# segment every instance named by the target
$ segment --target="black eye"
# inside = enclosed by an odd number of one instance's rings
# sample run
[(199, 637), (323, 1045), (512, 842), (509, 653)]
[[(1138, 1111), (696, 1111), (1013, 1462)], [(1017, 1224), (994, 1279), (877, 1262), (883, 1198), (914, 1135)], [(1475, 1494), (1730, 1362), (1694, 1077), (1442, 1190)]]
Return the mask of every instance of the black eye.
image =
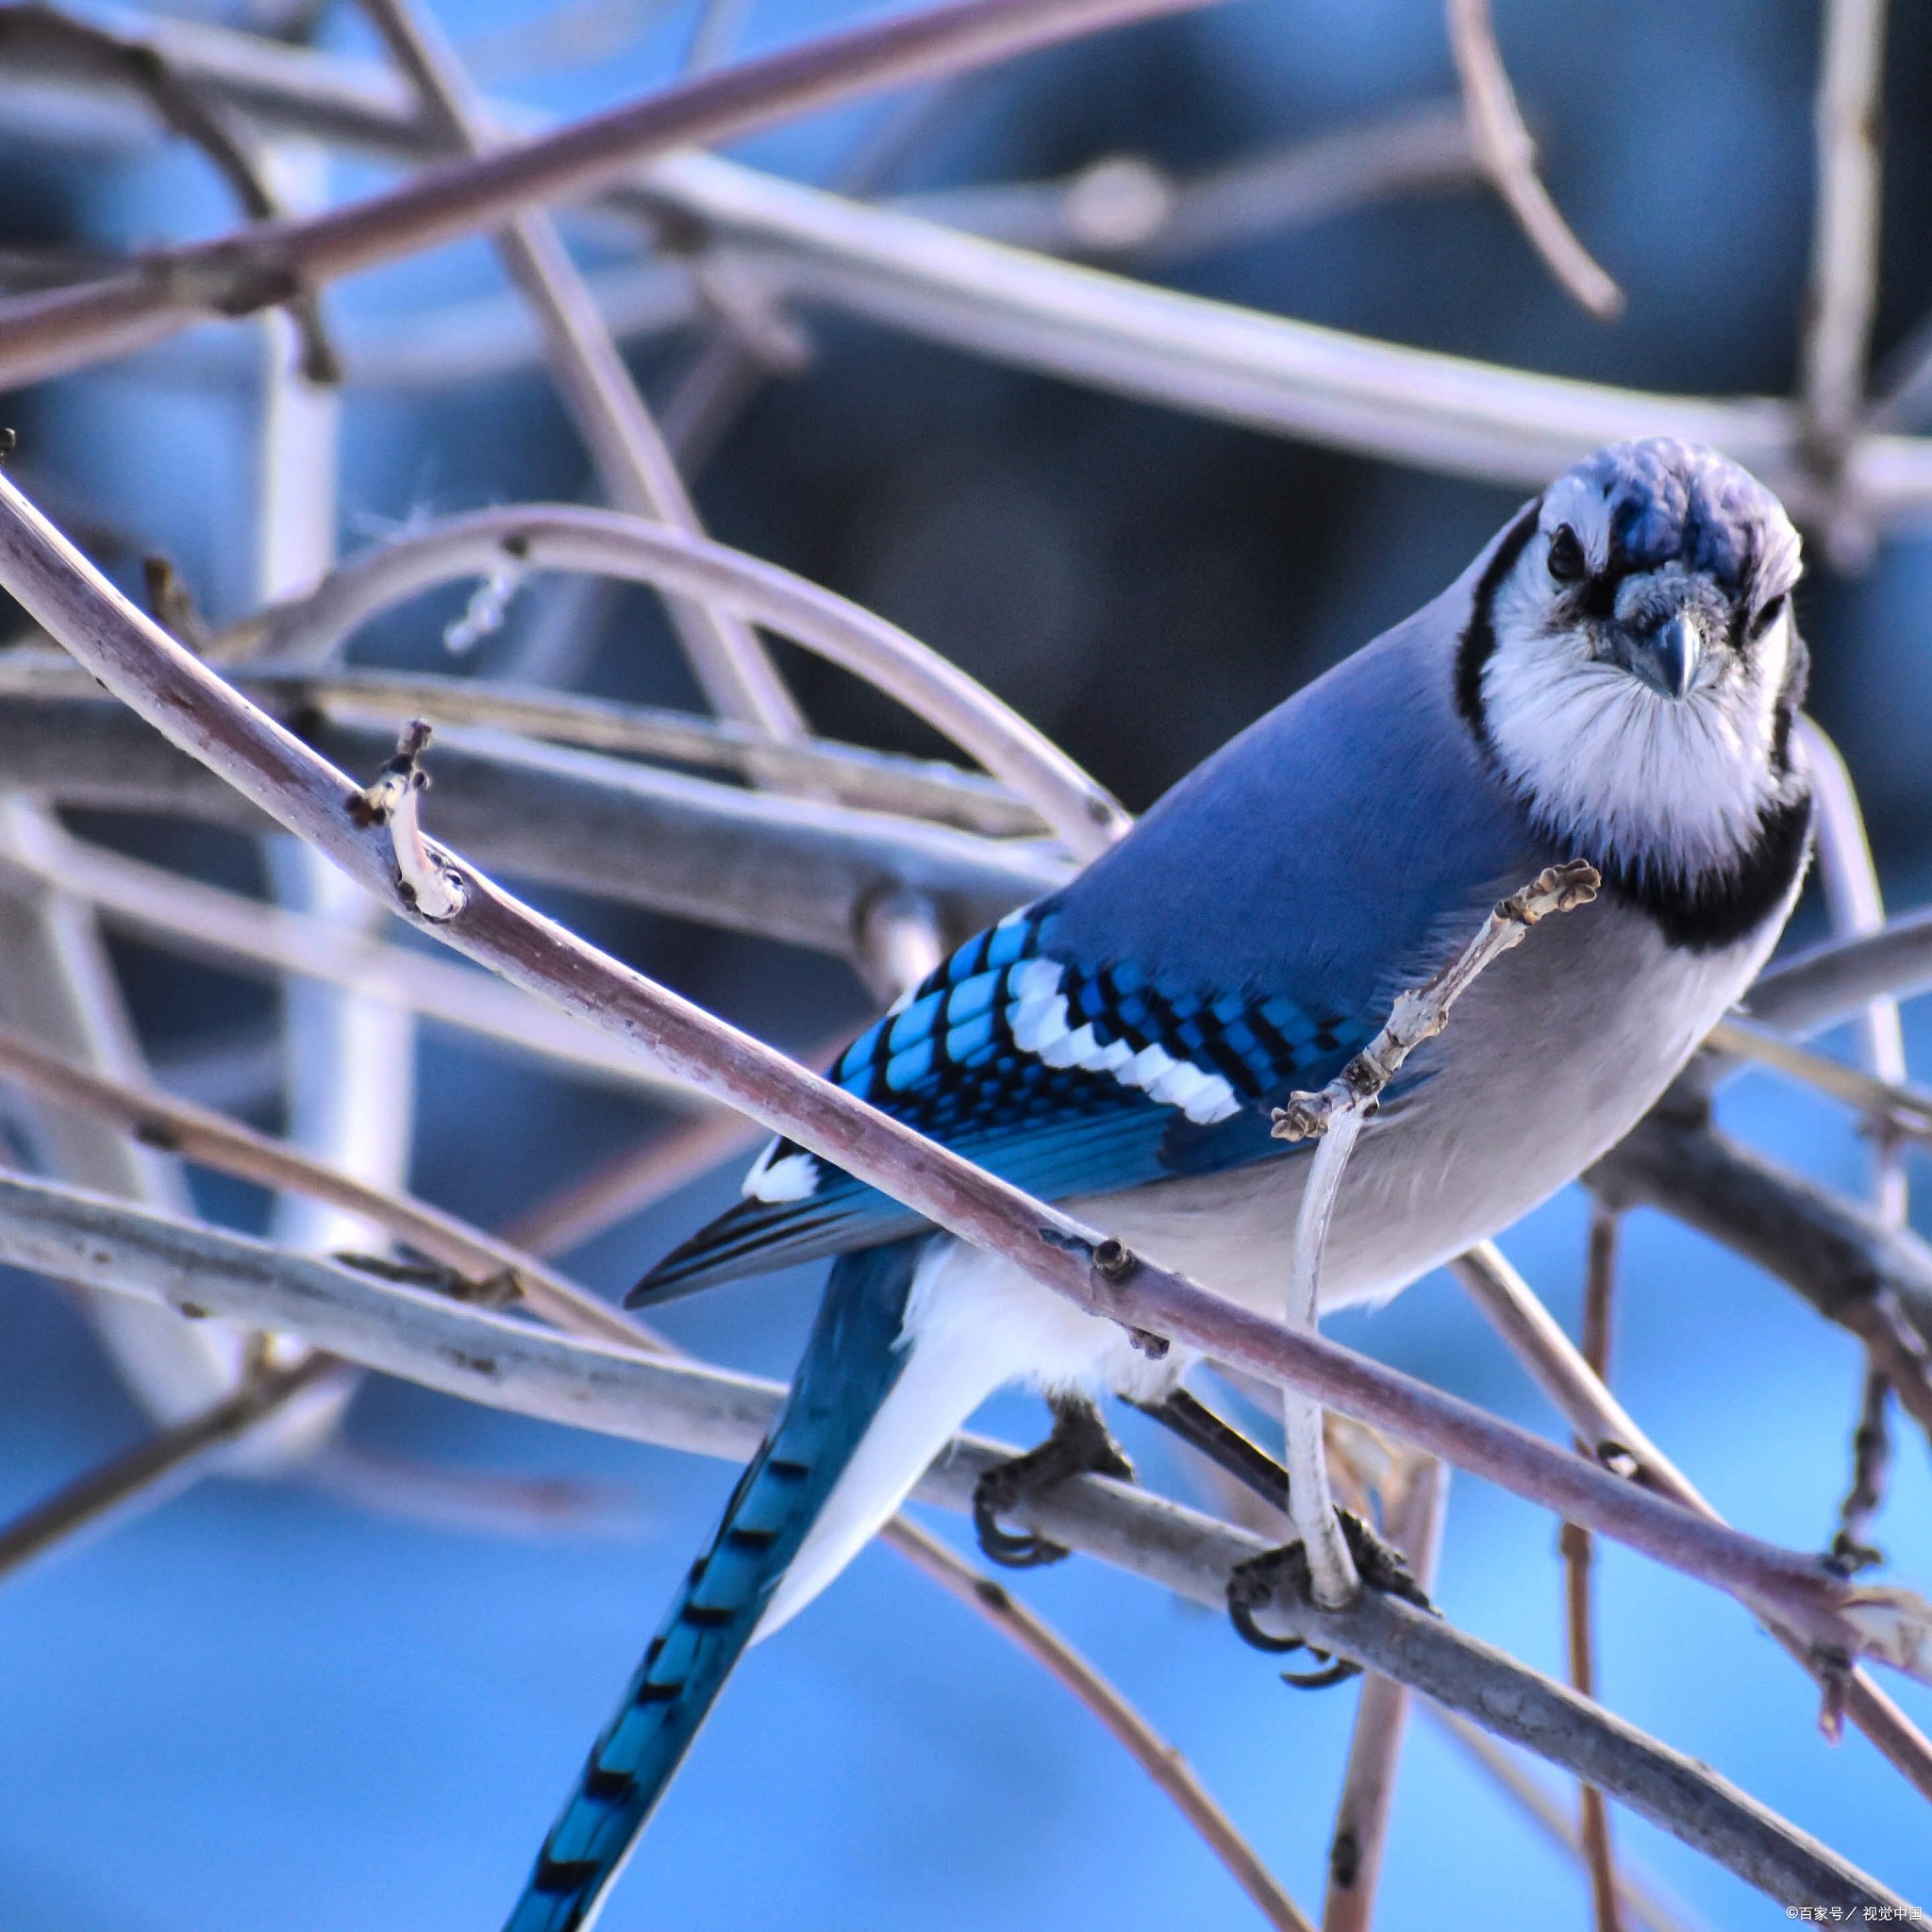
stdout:
[(1551, 577), (1560, 583), (1573, 583), (1587, 575), (1587, 561), (1581, 544), (1574, 532), (1568, 525), (1558, 526), (1550, 541), (1547, 564)]
[(1786, 594), (1779, 593), (1765, 604), (1752, 621), (1749, 631), (1749, 639), (1754, 641), (1762, 636), (1781, 616), (1786, 607)]

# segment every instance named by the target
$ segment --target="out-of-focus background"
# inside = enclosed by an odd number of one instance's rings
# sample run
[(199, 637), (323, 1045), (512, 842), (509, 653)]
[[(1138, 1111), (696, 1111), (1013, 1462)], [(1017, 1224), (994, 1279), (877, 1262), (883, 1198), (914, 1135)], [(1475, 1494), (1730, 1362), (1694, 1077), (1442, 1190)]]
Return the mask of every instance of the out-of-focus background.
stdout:
[[(732, 1480), (726, 1467), (568, 1434), (372, 1379), (345, 1425), (369, 1490), (402, 1468), (595, 1483), (600, 1513), (588, 1531), (506, 1529), (467, 1489), (391, 1510), (314, 1479), (213, 1481), (0, 1588), (0, 1923), (11, 1932), (184, 1932), (483, 1927), (507, 1906), (589, 1740)], [(1511, 509), (1515, 497), (1025, 375), (806, 307), (810, 363), (706, 424), (694, 493), (713, 533), (879, 609), (986, 681), (1139, 809), (1231, 733), (1441, 588)], [(1135, 267), (1175, 287), (1489, 360), (1664, 391), (1784, 393), (1794, 385), (1809, 234), (1820, 7), (1792, 0), (1499, 1), (1498, 32), (1557, 201), (1629, 297), (1607, 327), (1557, 290), (1495, 197), (1467, 178)], [(876, 1551), (739, 1674), (605, 1924), (980, 1928), (1251, 1924), (1252, 1907), (1086, 1713), (903, 1565)], [(1441, 10), (1428, 0), (1244, 0), (762, 134), (739, 151), (768, 169), (972, 214), (974, 190), (1140, 156), (1178, 179), (1456, 100)], [(1721, 1511), (1778, 1542), (1822, 1546), (1844, 1485), (1860, 1365), (1855, 1344), (1741, 1262), (1653, 1216), (1630, 1226), (1613, 1366), (1615, 1385)], [(353, 550), (414, 519), (502, 501), (596, 498), (585, 456), (480, 244), (449, 249), (329, 291), (345, 359), (339, 541)], [(130, 589), (146, 552), (165, 552), (216, 621), (252, 602), (264, 329), (246, 324), (6, 399), (25, 484)], [(1932, 1899), (1932, 1840), (1919, 1802), (1862, 1739), (1821, 1740), (1811, 1689), (1734, 1605), (1611, 1548), (1601, 1557), (1602, 1691), (1618, 1711), (1727, 1774), (1909, 1896)], [(1297, 1896), (1317, 1900), (1355, 1690), (1296, 1696), (1222, 1625), (1099, 1565), (1077, 1560), (1022, 1586), (1179, 1744)], [(1813, 709), (1852, 763), (1893, 904), (1920, 903), (1932, 863), (1932, 544), (1895, 531), (1857, 576), (1815, 571), (1798, 602), (1814, 657)], [(548, 1078), (429, 1028), (423, 1034), (414, 1187), (493, 1227), (644, 1131), (643, 1106)], [(192, 151), (121, 138), (10, 84), (0, 63), (0, 249), (125, 246), (225, 227), (232, 205)], [(1404, 1759), (1382, 1923), (1584, 1924), (1580, 1874), (1424, 1723)], [(441, 18), (492, 94), (568, 116), (668, 82), (693, 31), (689, 0), (446, 0)], [(0, 1508), (20, 1508), (148, 1426), (82, 1317), (44, 1282), (0, 1280)], [(552, 895), (596, 940), (787, 1047), (804, 1050), (870, 1010), (851, 972), (818, 957)], [(537, 578), (460, 667), (661, 705), (698, 702), (652, 597)], [(258, 985), (116, 941), (130, 1001), (163, 1075), (276, 1126), (274, 995)], [(1560, 1674), (1561, 1582), (1551, 1522), (1471, 1480), (1455, 1487), (1439, 1599), (1458, 1624)], [(1874, 359), (1901, 355), (1932, 300), (1932, 21), (1902, 7), (1889, 27), (1884, 245)], [(1433, 1278), (1383, 1312), (1336, 1322), (1339, 1338), (1542, 1430), (1555, 1421), (1452, 1287)], [(817, 1288), (808, 1272), (722, 1290), (666, 1317), (678, 1339), (720, 1361), (787, 1374)], [(1864, 1187), (1869, 1155), (1840, 1111), (1755, 1075), (1727, 1091), (1725, 1118), (1753, 1141), (1846, 1190)], [(611, 1294), (735, 1191), (726, 1170), (595, 1241), (572, 1265)], [(1659, 1834), (1620, 1815), (1618, 1840), (1712, 1925), (1766, 1924), (1780, 1911)], [(812, 723), (828, 736), (929, 753), (938, 741), (836, 671), (785, 654)], [(1585, 1208), (1573, 1190), (1504, 1243), (1566, 1321), (1576, 1317)], [(92, 835), (258, 890), (261, 850), (238, 837), (88, 819)], [(1880, 1538), (1904, 1579), (1932, 1579), (1932, 1470), (1905, 1430)], [(354, 8), (210, 4), (182, 12), (374, 57)], [(414, 604), (364, 634), (358, 661), (442, 669), (457, 594)], [(874, 9), (836, 0), (754, 0), (736, 48), (755, 53)], [(687, 328), (638, 342), (633, 364), (654, 400), (680, 395), (702, 341)], [(571, 228), (587, 263), (634, 261), (638, 243), (600, 219)], [(332, 197), (368, 191), (387, 172), (350, 157), (315, 184)], [(1011, 1398), (984, 1420), (1019, 1441), (1041, 1432), (1039, 1404)], [(1157, 1484), (1187, 1478), (1131, 1421), (1124, 1432)], [(265, 1204), (228, 1187), (206, 1205), (259, 1226)]]

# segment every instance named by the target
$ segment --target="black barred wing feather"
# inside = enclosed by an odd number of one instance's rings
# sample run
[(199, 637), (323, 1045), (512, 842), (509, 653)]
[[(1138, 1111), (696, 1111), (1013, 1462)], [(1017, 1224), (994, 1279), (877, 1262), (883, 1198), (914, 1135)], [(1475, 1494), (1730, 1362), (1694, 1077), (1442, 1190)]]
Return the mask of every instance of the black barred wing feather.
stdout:
[[(1088, 965), (1054, 955), (1052, 915), (1028, 909), (973, 939), (844, 1052), (829, 1074), (840, 1086), (1036, 1196), (1059, 1201), (1237, 1165), (1290, 1151), (1269, 1137), (1269, 1104), (1289, 1091), (1325, 1083), (1373, 1034), (1378, 1020), (1314, 1011), (1285, 996), (1223, 993), (1156, 986), (1129, 963)], [(655, 1303), (705, 1286), (899, 1238), (919, 1228), (919, 1216), (782, 1139), (768, 1147), (746, 1178), (744, 1200), (664, 1259), (632, 1293), (632, 1305)]]

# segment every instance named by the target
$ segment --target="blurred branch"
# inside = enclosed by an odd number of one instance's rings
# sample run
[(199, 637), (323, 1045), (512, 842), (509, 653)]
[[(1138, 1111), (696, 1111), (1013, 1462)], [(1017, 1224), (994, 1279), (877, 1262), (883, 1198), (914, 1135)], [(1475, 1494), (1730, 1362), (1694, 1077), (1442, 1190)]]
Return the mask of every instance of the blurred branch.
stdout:
[(581, 1076), (687, 1103), (696, 1098), (689, 1085), (666, 1077), (646, 1057), (631, 1053), (500, 984), (448, 961), (372, 940), (320, 917), (261, 903), (74, 839), (52, 825), (27, 842), (15, 827), (0, 840), (0, 876), (10, 871), (73, 894), (112, 924), (185, 957), (270, 975), (294, 974), (377, 998), (484, 1040), (570, 1067)]
[[(110, 1124), (142, 1146), (160, 1150), (271, 1190), (293, 1191), (372, 1223), (407, 1246), (456, 1272), (472, 1291), (494, 1282), (546, 1320), (583, 1322), (584, 1292), (510, 1240), (497, 1240), (393, 1186), (379, 1186), (332, 1167), (269, 1135), (155, 1091), (78, 1068), (10, 1028), (0, 1028), (0, 1078)], [(626, 1334), (607, 1324), (598, 1332)]]
[[(1453, 475), (1541, 488), (1550, 475), (1605, 442), (1663, 433), (1721, 447), (1759, 475), (1803, 518), (1845, 502), (1880, 524), (1916, 518), (1932, 503), (1932, 441), (1866, 434), (1828, 483), (1817, 478), (1795, 406), (1768, 399), (1654, 395), (1477, 363), (1213, 303), (1008, 248), (891, 209), (865, 207), (704, 154), (660, 157), (623, 193), (628, 207), (671, 211), (684, 231), (782, 267), (791, 291), (963, 349), (1101, 389)], [(437, 153), (439, 142), (395, 78), (358, 61), (278, 50), (215, 29), (156, 21), (148, 29), (178, 67), (267, 120), (391, 153)]]
[[(1448, 1738), (1463, 1749), (1556, 1843), (1580, 1859), (1584, 1852), (1576, 1824), (1555, 1795), (1502, 1745), (1467, 1720), (1424, 1699), (1420, 1709)], [(1655, 1932), (1700, 1932), (1700, 1928), (1676, 1904), (1665, 1900), (1653, 1884), (1639, 1879), (1627, 1862), (1617, 1875), (1618, 1900), (1632, 1920)]]
[[(772, 1383), (559, 1335), (331, 1262), (283, 1253), (246, 1238), (157, 1217), (48, 1186), (0, 1177), (0, 1258), (54, 1277), (158, 1298), (187, 1313), (210, 1313), (303, 1332), (330, 1352), (471, 1401), (625, 1438), (742, 1461), (761, 1441), (783, 1392)], [(1715, 1775), (1559, 1686), (1405, 1603), (1372, 1591), (1342, 1613), (1278, 1604), (1275, 1617), (1309, 1642), (1400, 1680), (1616, 1794), (1620, 1800), (1785, 1903), (1902, 1908), (1888, 1890)], [(1197, 1602), (1222, 1607), (1231, 1568), (1262, 1552), (1260, 1541), (1121, 1484), (1084, 1477), (1058, 1486), (1016, 1511), (1032, 1527)], [(979, 1476), (1013, 1453), (1003, 1445), (962, 1438), (940, 1457), (915, 1492), (918, 1498), (965, 1512)]]
[(1866, 358), (1877, 292), (1881, 172), (1879, 142), (1886, 0), (1828, 0), (1815, 119), (1817, 185), (1809, 286), (1801, 354), (1800, 392), (1805, 432), (1821, 462), (1841, 461), (1861, 417)]
[[(947, 762), (885, 753), (818, 738), (780, 744), (743, 725), (690, 713), (497, 681), (357, 667), (311, 674), (224, 666), (231, 681), (265, 708), (285, 719), (303, 715), (392, 735), (408, 720), (420, 716), (436, 725), (478, 725), (556, 743), (723, 772), (745, 780), (760, 775), (877, 812), (911, 817), (998, 838), (1044, 838), (1048, 829), (1037, 813), (999, 782)], [(31, 705), (39, 700), (97, 698), (99, 689), (64, 653), (17, 646), (0, 652), (0, 701)]]
[(1743, 1020), (1727, 1019), (1712, 1029), (1707, 1043), (1713, 1051), (1771, 1068), (1853, 1107), (1884, 1134), (1932, 1142), (1932, 1091), (1890, 1081), (1795, 1043), (1783, 1035)]
[(1795, 1034), (1811, 1034), (1851, 1017), (1875, 998), (1889, 994), (1906, 997), (1932, 990), (1932, 908), (1895, 918), (1870, 936), (1824, 941), (1768, 968), (1750, 991), (1747, 1010), (1754, 1019)]
[[(699, 535), (699, 520), (674, 461), (555, 225), (541, 210), (524, 209), (493, 237), (504, 267), (540, 322), (552, 372), (616, 507)], [(698, 683), (718, 712), (784, 741), (805, 736), (805, 721), (755, 632), (733, 612), (674, 597), (668, 612)], [(358, 0), (361, 7), (452, 144), (476, 157), (489, 150), (493, 133), (488, 113), (432, 15), (404, 0)]]
[(283, 667), (312, 668), (329, 663), (358, 626), (390, 606), (457, 578), (489, 575), (503, 568), (584, 571), (658, 585), (740, 613), (784, 634), (891, 696), (962, 747), (1034, 808), (1076, 856), (1089, 858), (1107, 848), (1131, 823), (1120, 806), (1059, 749), (990, 691), (917, 640), (856, 604), (775, 566), (664, 525), (575, 506), (525, 505), (457, 515), (363, 552), (339, 568), (310, 597), (276, 608), (234, 634), (261, 660)]
[(237, 234), (154, 250), (120, 275), (73, 288), (0, 298), (0, 386), (18, 386), (152, 343), (192, 325), (252, 313), (347, 275), (457, 240), (538, 203), (587, 196), (653, 153), (741, 134), (848, 96), (988, 63), (1108, 26), (1196, 8), (1207, 0), (944, 0), (938, 6), (852, 28), (706, 75), (509, 147), (429, 169), (389, 191), (303, 219), (279, 221)]
[[(0, 6), (0, 63), (25, 58), (29, 64), (49, 61), (78, 78), (100, 75), (123, 80), (144, 97), (164, 125), (201, 152), (227, 186), (245, 217), (254, 222), (271, 222), (285, 213), (246, 127), (225, 103), (184, 77), (152, 41), (139, 35), (126, 37), (34, 0)], [(342, 371), (313, 294), (297, 291), (284, 304), (299, 342), (301, 369), (308, 379), (322, 385), (340, 381)]]
[(888, 1524), (881, 1537), (933, 1580), (986, 1618), (1024, 1654), (1033, 1658), (1086, 1706), (1142, 1769), (1221, 1861), (1271, 1924), (1285, 1932), (1313, 1932), (1312, 1926), (1198, 1779), (1176, 1747), (1167, 1742), (1091, 1663), (996, 1581), (980, 1574), (902, 1515)]
[(1600, 322), (1614, 319), (1624, 308), (1624, 292), (1583, 246), (1565, 221), (1537, 174), (1535, 144), (1522, 117), (1496, 41), (1488, 0), (1447, 0), (1446, 19), (1474, 149), (1488, 177), (1508, 206), (1523, 231), (1559, 284)]
[[(1703, 1520), (1444, 1393), (1215, 1296), (996, 1179), (535, 915), (483, 875), (439, 852), (464, 888), (460, 910), (425, 929), (505, 976), (638, 1046), (660, 1064), (862, 1180), (884, 1189), (925, 1219), (1001, 1257), (1090, 1312), (1154, 1339), (1170, 1338), (1399, 1436), (1771, 1611), (1818, 1643), (1932, 1672), (1932, 1634), (1918, 1600), (1906, 1591), (1847, 1589), (1803, 1558)], [(381, 829), (358, 824), (351, 805), (361, 789), (252, 708), (134, 608), (0, 476), (0, 577), (26, 609), (115, 692), (408, 918)], [(1348, 1641), (1321, 1646), (1355, 1656)]]
[[(1616, 1214), (1593, 1203), (1588, 1228), (1581, 1358), (1588, 1371), (1606, 1387), (1621, 1223)], [(1592, 1591), (1593, 1538), (1578, 1524), (1563, 1524), (1558, 1543), (1564, 1563), (1566, 1643), (1571, 1684), (1584, 1696), (1597, 1696)], [(1594, 1932), (1621, 1932), (1618, 1879), (1604, 1793), (1591, 1785), (1579, 1787), (1578, 1836), (1591, 1888)], [(1576, 1437), (1578, 1453), (1594, 1456), (1600, 1435)]]
[[(931, 904), (954, 944), (1024, 903), (1065, 883), (1068, 861), (1039, 842), (985, 838), (816, 799), (787, 798), (488, 731), (449, 731), (438, 736), (435, 809), (440, 827), (488, 864), (523, 878), (850, 958), (868, 909), (881, 898), (909, 891)], [(266, 823), (258, 810), (98, 691), (91, 700), (9, 696), (0, 704), (0, 765), (10, 784), (65, 804), (182, 817), (259, 832)], [(333, 758), (373, 772), (394, 748), (394, 730), (322, 724), (299, 700), (264, 683), (252, 686), (280, 717)]]
[[(1597, 1459), (1713, 1522), (1721, 1519), (1615, 1398), (1535, 1294), (1492, 1243), (1484, 1243), (1450, 1264), (1457, 1280)], [(1924, 1737), (1891, 1700), (1856, 1665), (1848, 1674), (1840, 1661), (1779, 1624), (1774, 1615), (1765, 1619), (1773, 1635), (1820, 1684), (1828, 1702), (1841, 1694), (1854, 1722), (1923, 1795), (1932, 1799), (1932, 1741)]]
[(411, 1524), (473, 1533), (548, 1539), (558, 1537), (614, 1538), (638, 1536), (648, 1521), (644, 1503), (635, 1488), (575, 1478), (534, 1475), (391, 1455), (340, 1439), (325, 1446), (292, 1474), (291, 1479), (320, 1494), (370, 1514)]
[[(1377, 1673), (1364, 1676), (1330, 1846), (1323, 1932), (1370, 1932), (1410, 1697), (1405, 1686)], [(1432, 1589), (1444, 1524), (1449, 1482), (1447, 1468), (1436, 1458), (1409, 1454), (1399, 1456), (1383, 1508), (1381, 1532), (1407, 1559), (1411, 1574), (1424, 1593)]]
[[(762, 1137), (759, 1128), (736, 1114), (724, 1112), (662, 1129), (615, 1155), (515, 1217), (505, 1228), (505, 1238), (539, 1255), (566, 1255), (635, 1213), (639, 1213), (736, 1155), (749, 1153)], [(824, 1063), (808, 1057), (807, 1064)]]
[[(1711, 1124), (1707, 1101), (1681, 1083), (1629, 1136), (1584, 1175), (1586, 1184), (1614, 1208), (1653, 1206), (1750, 1259), (1792, 1288), (1827, 1319), (1886, 1350), (1904, 1379), (1897, 1385), (1901, 1402), (1925, 1430), (1932, 1433), (1932, 1391), (1924, 1370), (1901, 1353), (1915, 1330), (1921, 1345), (1932, 1337), (1932, 1249), (1908, 1229), (1890, 1227), (1873, 1211), (1743, 1146)], [(1894, 1327), (1900, 1315), (1910, 1330)]]
[(86, 1474), (0, 1527), (0, 1582), (59, 1544), (70, 1543), (128, 1507), (158, 1502), (176, 1485), (194, 1480), (209, 1458), (286, 1410), (295, 1398), (346, 1375), (341, 1364), (313, 1352), (293, 1366), (261, 1369), (245, 1378), (236, 1391), (199, 1415), (163, 1430)]

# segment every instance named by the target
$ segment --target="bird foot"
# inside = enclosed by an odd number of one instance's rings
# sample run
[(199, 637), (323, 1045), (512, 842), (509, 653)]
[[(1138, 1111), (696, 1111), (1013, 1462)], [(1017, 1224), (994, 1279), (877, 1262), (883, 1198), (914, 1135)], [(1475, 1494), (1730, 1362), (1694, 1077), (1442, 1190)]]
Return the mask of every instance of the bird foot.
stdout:
[(1068, 1556), (1068, 1549), (1032, 1532), (1012, 1532), (1002, 1528), (999, 1519), (1024, 1501), (1074, 1476), (1091, 1474), (1131, 1480), (1135, 1471), (1092, 1403), (1080, 1395), (1049, 1398), (1055, 1419), (1052, 1433), (1041, 1446), (987, 1471), (974, 1486), (974, 1519), (980, 1549), (994, 1563), (1010, 1568), (1037, 1567), (1057, 1562)]
[[(1324, 1689), (1360, 1674), (1360, 1665), (1337, 1658), (1299, 1638), (1276, 1636), (1259, 1627), (1255, 1613), (1276, 1601), (1313, 1604), (1306, 1549), (1299, 1540), (1251, 1558), (1232, 1569), (1227, 1585), (1228, 1612), (1235, 1630), (1252, 1647), (1277, 1656), (1306, 1647), (1323, 1667), (1308, 1673), (1281, 1672), (1282, 1681), (1297, 1689)], [(1434, 1614), (1435, 1607), (1410, 1573), (1402, 1553), (1355, 1512), (1338, 1508), (1336, 1513), (1363, 1586), (1396, 1596)]]

